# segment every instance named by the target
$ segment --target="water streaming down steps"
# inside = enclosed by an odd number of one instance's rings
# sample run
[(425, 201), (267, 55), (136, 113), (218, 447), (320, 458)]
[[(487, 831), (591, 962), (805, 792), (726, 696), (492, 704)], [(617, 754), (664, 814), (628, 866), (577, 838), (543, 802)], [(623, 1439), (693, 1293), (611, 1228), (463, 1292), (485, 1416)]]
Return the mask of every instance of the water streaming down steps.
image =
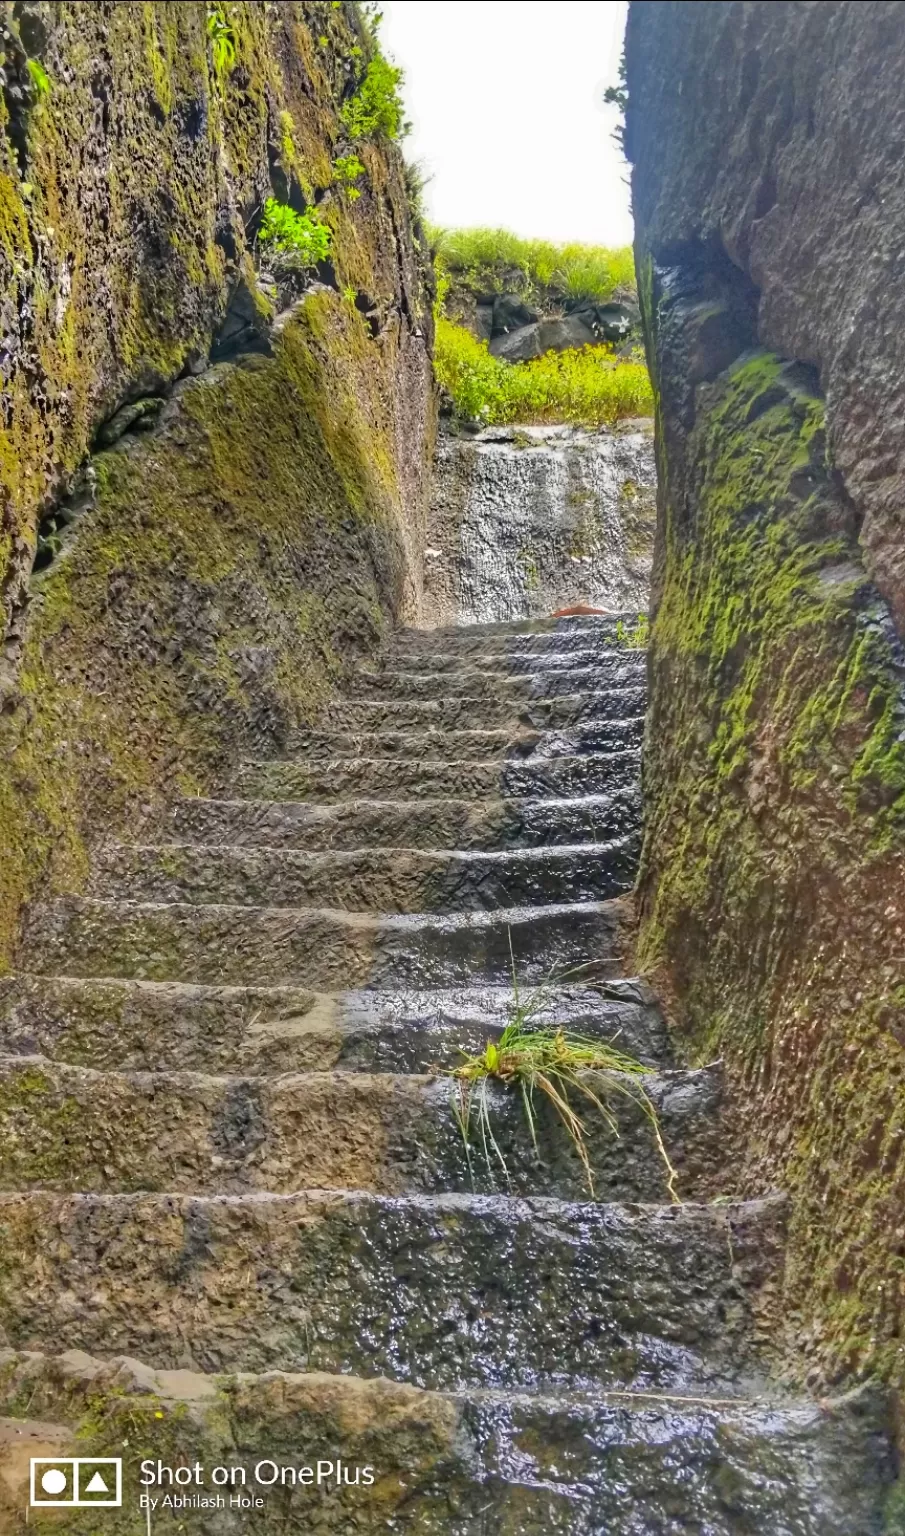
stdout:
[[(824, 1405), (785, 1395), (769, 1376), (782, 1251), (783, 1201), (722, 1202), (720, 1072), (677, 1070), (655, 999), (642, 981), (623, 974), (640, 825), (639, 774), (645, 657), (620, 646), (613, 623), (588, 619), (401, 634), (379, 670), (361, 672), (324, 731), (295, 741), (285, 761), (246, 764), (231, 799), (182, 801), (145, 844), (99, 849), (88, 893), (35, 909), (22, 942), (20, 974), (0, 985), (3, 1123), (0, 1127), (0, 1313), (10, 1350), (133, 1356), (154, 1370), (236, 1375), (253, 1405), (281, 1371), (287, 1393), (360, 1394), (362, 1376), (419, 1388), (406, 1412), (453, 1412), (456, 1430), (441, 1470), (385, 1439), (383, 1474), (407, 1490), (389, 1515), (366, 1502), (320, 1509), (316, 1530), (650, 1536), (819, 1536), (875, 1533), (885, 1468), (881, 1418), (868, 1395)], [(544, 1015), (618, 1044), (651, 1066), (647, 1081), (688, 1203), (672, 1206), (646, 1117), (623, 1100), (619, 1140), (592, 1130), (599, 1203), (588, 1202), (577, 1157), (555, 1121), (542, 1116), (535, 1149), (517, 1105), (500, 1091), (496, 1131), (513, 1183), (503, 1190), (464, 1149), (446, 1085), (432, 1073), (501, 1030), (511, 1004), (509, 940), (526, 986), (570, 965), (586, 969), (552, 988)], [(263, 1413), (258, 1454), (269, 1454)]]

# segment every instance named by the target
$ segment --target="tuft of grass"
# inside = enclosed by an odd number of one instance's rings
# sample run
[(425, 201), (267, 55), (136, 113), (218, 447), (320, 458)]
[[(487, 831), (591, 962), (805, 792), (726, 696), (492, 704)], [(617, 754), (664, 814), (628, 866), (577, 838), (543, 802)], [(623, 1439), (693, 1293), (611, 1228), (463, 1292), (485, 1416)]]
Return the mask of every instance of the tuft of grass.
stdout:
[(595, 1198), (594, 1175), (586, 1140), (587, 1126), (581, 1114), (598, 1113), (616, 1138), (619, 1127), (610, 1104), (613, 1097), (626, 1097), (644, 1110), (666, 1172), (667, 1187), (672, 1201), (679, 1203), (676, 1187), (677, 1175), (667, 1152), (655, 1107), (643, 1086), (642, 1078), (650, 1069), (609, 1043), (591, 1039), (554, 1027), (545, 1027), (531, 1021), (546, 1007), (552, 987), (566, 978), (553, 976), (525, 997), (520, 992), (513, 958), (513, 1014), (497, 1041), (489, 1041), (480, 1053), (466, 1056), (460, 1065), (447, 1071), (454, 1084), (453, 1105), (470, 1164), (474, 1140), (478, 1138), (489, 1174), (497, 1165), (507, 1183), (511, 1183), (505, 1157), (493, 1132), (493, 1103), (490, 1086), (499, 1083), (520, 1095), (533, 1146), (537, 1149), (537, 1095), (541, 1095), (552, 1105), (581, 1161), (590, 1197)]
[(645, 613), (639, 613), (636, 624), (630, 629), (622, 619), (617, 622), (615, 634), (617, 643), (631, 649), (643, 649), (647, 647), (650, 637), (650, 625), (649, 616)]
[(523, 238), (505, 230), (484, 228), (450, 230), (436, 227), (430, 230), (438, 267), (454, 274), (476, 291), (502, 292), (515, 287), (522, 290), (549, 289), (569, 298), (607, 301), (617, 289), (636, 292), (634, 261), (631, 247), (612, 248), (573, 243), (559, 246), (547, 241)]
[(594, 427), (630, 416), (652, 415), (653, 399), (647, 367), (640, 361), (616, 358), (611, 348), (604, 345), (551, 353), (527, 363), (511, 364), (491, 356), (487, 342), (478, 340), (468, 330), (440, 317), (437, 322), (434, 366), (438, 382), (450, 392), (457, 416), (495, 424), (554, 421)]

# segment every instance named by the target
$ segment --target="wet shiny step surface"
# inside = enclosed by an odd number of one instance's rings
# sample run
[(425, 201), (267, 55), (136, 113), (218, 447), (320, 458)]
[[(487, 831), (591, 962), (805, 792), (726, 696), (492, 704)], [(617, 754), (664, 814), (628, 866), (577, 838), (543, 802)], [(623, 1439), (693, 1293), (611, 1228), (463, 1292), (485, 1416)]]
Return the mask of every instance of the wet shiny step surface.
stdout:
[[(253, 800), (305, 799), (331, 805), (353, 798), (395, 799), (403, 794), (417, 800), (449, 797), (481, 800), (495, 796), (522, 798), (569, 798), (603, 794), (636, 786), (640, 776), (640, 750), (638, 745), (569, 756), (565, 748), (554, 755), (480, 759), (401, 756), (392, 758), (342, 757), (322, 760), (281, 760), (247, 764), (237, 777), (238, 794)], [(425, 753), (439, 750), (438, 743), (429, 740), (421, 744)]]
[(579, 971), (587, 979), (619, 973), (630, 912), (624, 902), (583, 903), (438, 916), (367, 916), (352, 912), (306, 908), (114, 902), (72, 897), (35, 910), (21, 953), (24, 970), (80, 976), (122, 976), (148, 980), (267, 985), (274, 980), (322, 990), (346, 986), (454, 986), (472, 982), (503, 983), (511, 977), (513, 962), (526, 985), (540, 986), (555, 972)]
[(154, 828), (154, 841), (263, 846), (278, 849), (294, 848), (314, 852), (391, 848), (465, 851), (605, 842), (637, 830), (640, 810), (640, 790), (634, 785), (620, 791), (568, 800), (524, 799), (475, 801), (451, 798), (422, 802), (403, 800), (354, 801), (327, 807), (306, 802), (190, 799), (181, 801)]
[[(280, 1073), (331, 1069), (422, 1073), (438, 1066), (451, 1067), (499, 1036), (512, 1015), (512, 986), (317, 992), (291, 986), (251, 987), (20, 974), (0, 981), (0, 1055), (41, 1055), (56, 1062), (150, 1072), (169, 1071)], [(566, 1027), (581, 1035), (609, 1042), (649, 1066), (673, 1066), (664, 1020), (653, 995), (642, 981), (614, 979), (593, 985), (552, 985), (536, 1003), (535, 1022)]]
[(0, 1194), (0, 1243), (7, 1258), (0, 1274), (0, 1304), (10, 1341), (17, 1349), (56, 1346), (63, 1330), (71, 1348), (132, 1354), (155, 1366), (214, 1370), (313, 1369), (380, 1375), (429, 1387), (593, 1385), (696, 1392), (718, 1389), (738, 1396), (762, 1380), (764, 1342), (759, 1317), (775, 1281), (782, 1240), (783, 1202), (768, 1201), (736, 1206), (640, 1207), (459, 1194), (397, 1197), (319, 1193), (206, 1197), (180, 1195)]
[[(392, 1529), (448, 1536), (551, 1536), (640, 1536), (639, 1510), (652, 1533), (812, 1536), (870, 1531), (891, 1472), (882, 1399), (868, 1388), (851, 1395), (796, 1405), (635, 1393), (525, 1393), (483, 1389), (454, 1393), (433, 1392), (394, 1382), (313, 1372), (222, 1375), (152, 1369), (129, 1357), (101, 1358), (3, 1350), (0, 1354), (0, 1411), (28, 1406), (36, 1429), (59, 1416), (62, 1403), (89, 1419), (106, 1401), (120, 1447), (133, 1428), (136, 1411), (153, 1422), (158, 1412), (166, 1419), (171, 1462), (227, 1461), (244, 1470), (250, 1485), (258, 1460), (285, 1452), (294, 1464), (314, 1465), (329, 1446), (342, 1443), (352, 1466), (380, 1466), (385, 1483), (402, 1488)], [(317, 1504), (322, 1528), (375, 1530), (371, 1487), (323, 1488)], [(235, 1524), (218, 1523), (218, 1531), (245, 1536), (248, 1521), (239, 1513)], [(86, 1442), (73, 1436), (70, 1451), (85, 1453)]]
[[(495, 1146), (466, 1148), (462, 1132), (463, 1100), (448, 1082), (433, 1077), (333, 1071), (265, 1077), (218, 1076), (186, 1072), (111, 1072), (56, 1064), (39, 1057), (0, 1059), (0, 1189), (50, 1188), (62, 1191), (162, 1190), (205, 1193), (290, 1192), (303, 1188), (360, 1189), (380, 1194), (478, 1190), (529, 1194), (536, 1190), (575, 1200), (589, 1194), (586, 1173), (551, 1104), (537, 1102), (533, 1138), (519, 1100), (499, 1085), (488, 1092)], [(587, 1144), (594, 1169), (594, 1192), (598, 1199), (657, 1202), (670, 1199), (669, 1175), (649, 1118), (655, 1111), (664, 1143), (674, 1149), (674, 1170), (687, 1197), (716, 1187), (720, 1158), (720, 1074), (714, 1071), (678, 1071), (635, 1078), (617, 1074), (587, 1074), (587, 1086), (605, 1102), (615, 1124), (589, 1118)]]
[(640, 841), (634, 833), (602, 844), (487, 852), (416, 851), (403, 849), (308, 853), (300, 850), (197, 844), (104, 848), (96, 856), (90, 890), (98, 898), (146, 902), (223, 903), (259, 906), (311, 906), (386, 913), (453, 913), (607, 900), (632, 888)]
[[(658, 999), (630, 969), (633, 884), (640, 845), (645, 656), (631, 644), (637, 615), (400, 634), (318, 721), (287, 731), (280, 758), (242, 764), (209, 799), (179, 800), (128, 838), (99, 843), (85, 889), (32, 907), (15, 976), (0, 979), (0, 1313), (8, 1349), (0, 1354), (0, 1408), (71, 1418), (83, 1398), (92, 1424), (110, 1423), (109, 1454), (118, 1454), (139, 1401), (147, 1424), (166, 1419), (168, 1456), (186, 1422), (222, 1460), (224, 1432), (236, 1435), (231, 1459), (337, 1456), (374, 1462), (398, 1494), (379, 1506), (351, 1489), (316, 1506), (324, 1536), (410, 1531), (417, 1536), (880, 1536), (885, 1489), (894, 1472), (886, 1399), (874, 1392), (820, 1405), (772, 1378), (783, 1329), (784, 1199), (736, 1200), (725, 1160), (733, 1125), (719, 1066), (677, 1068)], [(614, 1046), (645, 1066), (643, 1077), (587, 1074), (572, 1093), (597, 1093), (614, 1120), (578, 1098), (594, 1184), (548, 1099), (535, 1095), (533, 1136), (519, 1092), (497, 1081), (486, 1086), (487, 1121), (463, 1134), (463, 1101), (446, 1074), (522, 1017)]]

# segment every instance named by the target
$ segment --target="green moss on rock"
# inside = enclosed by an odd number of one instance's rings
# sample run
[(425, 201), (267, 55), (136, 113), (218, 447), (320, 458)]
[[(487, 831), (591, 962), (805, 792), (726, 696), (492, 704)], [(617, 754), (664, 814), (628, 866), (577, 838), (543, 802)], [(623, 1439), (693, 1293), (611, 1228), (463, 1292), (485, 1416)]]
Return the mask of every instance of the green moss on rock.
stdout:
[[(403, 164), (393, 146), (367, 146), (371, 196), (331, 212), (338, 288), (350, 272), (384, 319), (378, 330), (334, 289), (315, 291), (273, 327), (272, 355), (248, 355), (200, 372), (236, 288), (257, 292), (247, 223), (269, 193), (281, 122), (291, 116), (298, 187), (328, 188), (341, 127), (339, 111), (361, 26), (356, 9), (311, 2), (271, 6), (230, 4), (236, 59), (229, 72), (214, 68), (204, 4), (89, 7), (73, 4), (38, 6), (47, 31), (42, 61), (52, 79), (69, 81), (30, 116), (24, 163), (0, 134), (0, 285), (14, 312), (6, 432), (0, 438), (0, 484), (10, 511), (0, 539), (8, 650), (0, 659), (0, 819), (8, 832), (0, 852), (0, 969), (9, 966), (21, 905), (40, 888), (77, 889), (84, 880), (91, 829), (139, 815), (163, 797), (221, 783), (241, 753), (273, 751), (290, 728), (316, 718), (347, 662), (374, 648), (387, 624), (416, 610), (419, 588), (418, 549), (433, 410), (427, 349), (429, 298), (411, 230)], [(155, 431), (133, 432), (94, 459), (95, 503), (67, 528), (49, 568), (29, 579), (37, 525), (84, 461), (99, 425), (124, 401), (173, 390)], [(9, 47), (24, 59), (12, 6), (6, 6)]]
[(659, 975), (691, 1057), (725, 1056), (744, 1108), (740, 1140), (745, 1178), (752, 1189), (778, 1184), (792, 1195), (786, 1294), (790, 1350), (833, 1379), (876, 1370), (905, 1383), (902, 1325), (905, 1050), (902, 857), (905, 850), (905, 747), (901, 645), (860, 564), (855, 518), (827, 459), (822, 401), (808, 372), (762, 350), (747, 352), (682, 400), (677, 360), (691, 356), (701, 316), (654, 291), (641, 263), (643, 302), (659, 373), (661, 471), (660, 582), (651, 651), (652, 698), (645, 769), (648, 812), (642, 873), (641, 963)]

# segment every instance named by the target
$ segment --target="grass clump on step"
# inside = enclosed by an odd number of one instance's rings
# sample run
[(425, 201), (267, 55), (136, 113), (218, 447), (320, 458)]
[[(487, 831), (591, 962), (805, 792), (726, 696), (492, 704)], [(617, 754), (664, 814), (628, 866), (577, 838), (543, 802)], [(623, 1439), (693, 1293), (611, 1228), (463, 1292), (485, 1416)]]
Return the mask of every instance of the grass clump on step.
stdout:
[(647, 368), (641, 359), (615, 357), (611, 346), (600, 345), (549, 353), (528, 362), (510, 363), (491, 355), (487, 342), (476, 339), (467, 329), (440, 317), (437, 322), (434, 366), (437, 380), (450, 394), (456, 416), (489, 424), (564, 422), (585, 426), (598, 426), (631, 416), (647, 416), (653, 414), (653, 398)]
[(478, 1140), (489, 1174), (497, 1167), (510, 1183), (505, 1157), (494, 1134), (492, 1088), (496, 1083), (519, 1093), (535, 1152), (539, 1150), (537, 1136), (538, 1094), (551, 1104), (579, 1157), (591, 1199), (596, 1198), (593, 1170), (587, 1144), (586, 1115), (598, 1113), (616, 1138), (620, 1132), (611, 1105), (612, 1097), (626, 1097), (639, 1106), (647, 1117), (664, 1167), (670, 1198), (678, 1204), (677, 1177), (663, 1139), (657, 1112), (640, 1079), (651, 1069), (607, 1043), (532, 1022), (545, 1005), (552, 987), (567, 977), (553, 977), (523, 998), (520, 992), (513, 962), (513, 1015), (497, 1041), (489, 1041), (480, 1053), (466, 1056), (462, 1063), (448, 1072), (454, 1082), (454, 1108), (470, 1164), (473, 1145)]

